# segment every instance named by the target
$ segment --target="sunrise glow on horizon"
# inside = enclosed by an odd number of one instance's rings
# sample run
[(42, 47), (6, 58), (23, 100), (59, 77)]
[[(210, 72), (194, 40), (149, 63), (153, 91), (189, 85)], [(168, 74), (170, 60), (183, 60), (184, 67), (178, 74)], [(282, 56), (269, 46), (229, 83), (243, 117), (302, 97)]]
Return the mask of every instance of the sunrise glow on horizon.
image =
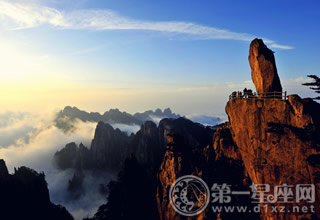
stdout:
[[(130, 112), (169, 106), (184, 113), (194, 113), (223, 114), (225, 102), (230, 92), (235, 89), (242, 89), (243, 85), (253, 86), (245, 83), (250, 79), (250, 70), (247, 59), (248, 47), (251, 40), (256, 37), (260, 37), (276, 52), (278, 68), (281, 80), (291, 88), (295, 87), (304, 97), (308, 91), (300, 86), (308, 73), (315, 73), (320, 68), (315, 56), (319, 46), (315, 43), (318, 30), (312, 28), (309, 20), (318, 16), (314, 6), (306, 4), (283, 11), (287, 4), (276, 2), (277, 7), (273, 7), (270, 1), (265, 5), (275, 11), (274, 15), (288, 19), (300, 12), (303, 16), (295, 18), (297, 23), (304, 24), (304, 34), (295, 26), (287, 26), (289, 31), (283, 31), (282, 27), (286, 25), (286, 21), (274, 23), (267, 15), (267, 10), (258, 14), (253, 10), (254, 4), (244, 1), (236, 7), (228, 9), (230, 13), (236, 13), (241, 19), (241, 23), (236, 16), (230, 18), (226, 13), (220, 14), (219, 9), (228, 7), (228, 3), (215, 2), (199, 3), (192, 1), (184, 2), (185, 11), (180, 11), (183, 4), (168, 2), (154, 4), (144, 1), (145, 9), (141, 12), (138, 2), (130, 3), (130, 9), (120, 1), (109, 1), (102, 3), (98, 1), (30, 1), (18, 0), (12, 1), (0, 0), (0, 7), (0, 68), (1, 80), (0, 85), (1, 101), (5, 110), (20, 110), (24, 108), (32, 111), (45, 106), (49, 109), (59, 109), (66, 105), (76, 105), (94, 111), (103, 111), (108, 108), (119, 108)], [(203, 14), (193, 13), (192, 9), (203, 10)], [(260, 17), (258, 22), (254, 17)]]

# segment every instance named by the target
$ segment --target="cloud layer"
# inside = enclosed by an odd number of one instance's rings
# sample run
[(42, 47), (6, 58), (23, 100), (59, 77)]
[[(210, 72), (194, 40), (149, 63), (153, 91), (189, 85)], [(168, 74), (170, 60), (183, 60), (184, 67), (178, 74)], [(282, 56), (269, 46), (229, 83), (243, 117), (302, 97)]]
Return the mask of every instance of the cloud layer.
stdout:
[(224, 122), (228, 120), (227, 119), (226, 117), (220, 117), (204, 115), (196, 114), (189, 114), (191, 115), (186, 115), (186, 117), (194, 122), (196, 122), (204, 125), (205, 126), (214, 126)]
[[(66, 143), (74, 141), (78, 143), (81, 142), (88, 146), (93, 136), (96, 125), (96, 123), (86, 123), (79, 121), (76, 122), (76, 128), (73, 133), (65, 133), (53, 125), (52, 114), (37, 115), (30, 113), (5, 112), (0, 114), (0, 159), (4, 159), (10, 171), (13, 172), (13, 167), (27, 166), (34, 169), (39, 172), (45, 172), (51, 198), (54, 203), (59, 203), (65, 205), (72, 214), (78, 219), (82, 219), (82, 217), (88, 214), (93, 214), (98, 206), (104, 198), (96, 192), (87, 194), (78, 201), (72, 203), (68, 203), (66, 197), (68, 179), (72, 179), (73, 171), (60, 171), (54, 168), (52, 161), (54, 153), (64, 147)], [(87, 187), (92, 181), (84, 186)]]
[[(53, 125), (54, 114), (50, 113), (39, 115), (33, 113), (5, 112), (0, 114), (0, 158), (5, 160), (10, 172), (13, 172), (14, 167), (26, 166), (36, 170), (36, 171), (45, 173), (52, 202), (64, 205), (77, 220), (83, 219), (83, 217), (91, 216), (96, 212), (98, 207), (106, 201), (106, 197), (98, 191), (99, 185), (108, 183), (113, 176), (106, 173), (96, 173), (86, 172), (86, 176), (83, 185), (86, 193), (77, 200), (70, 200), (67, 190), (68, 182), (73, 176), (74, 170), (69, 170), (63, 171), (57, 170), (53, 164), (53, 156), (56, 151), (62, 149), (68, 142), (84, 143), (84, 145), (89, 147), (94, 134), (97, 123), (91, 122), (84, 122), (77, 120), (73, 122), (75, 129), (67, 133)], [(125, 132), (129, 135), (138, 131), (141, 127), (137, 125), (112, 124), (112, 126)]]
[[(51, 167), (51, 161), (54, 153), (59, 149), (65, 146), (65, 144), (73, 141), (78, 142), (82, 142), (88, 146), (94, 134), (96, 123), (86, 123), (79, 121), (77, 123), (77, 128), (72, 134), (65, 133), (54, 126), (52, 120), (51, 120), (45, 116), (29, 117), (30, 113), (24, 113), (28, 116), (23, 116), (22, 118), (10, 119), (13, 123), (1, 128), (0, 129), (6, 131), (6, 133), (11, 135), (5, 138), (5, 140), (1, 140), (0, 147), (0, 158), (5, 159), (9, 169), (12, 171), (14, 167), (25, 165), (37, 170), (38, 171), (44, 171)], [(10, 115), (15, 115), (18, 113), (11, 113)], [(9, 145), (4, 145), (9, 143)], [(2, 115), (9, 114), (7, 113)]]
[[(0, 0), (0, 21), (1, 25), (9, 29), (20, 29), (31, 28), (43, 25), (49, 25), (57, 28), (83, 30), (95, 30), (99, 31), (112, 30), (137, 30), (154, 31), (193, 36), (197, 39), (208, 40), (213, 40), (220, 39), (229, 40), (250, 41), (256, 37), (255, 35), (244, 33), (234, 32), (229, 30), (198, 24), (192, 22), (176, 21), (147, 21), (129, 18), (121, 15), (111, 10), (85, 10), (63, 11), (53, 8), (36, 4), (12, 2)], [(265, 43), (269, 43), (270, 47), (281, 49), (293, 49), (293, 47), (285, 45), (281, 45), (269, 39), (265, 39)]]

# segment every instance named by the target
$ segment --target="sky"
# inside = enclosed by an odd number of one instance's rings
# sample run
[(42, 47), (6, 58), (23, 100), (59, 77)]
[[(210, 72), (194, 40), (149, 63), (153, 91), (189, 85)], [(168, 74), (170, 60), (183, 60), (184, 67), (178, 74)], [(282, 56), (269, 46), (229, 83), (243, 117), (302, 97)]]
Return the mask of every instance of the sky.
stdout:
[(46, 111), (61, 109), (66, 105), (77, 106), (85, 110), (103, 112), (110, 108), (118, 108), (125, 111), (134, 112), (150, 109), (170, 107), (176, 112), (182, 114), (195, 114), (222, 115), (229, 95), (232, 91), (249, 87), (253, 88), (248, 60), (248, 53), (250, 41), (257, 37), (262, 39), (275, 53), (278, 70), (284, 89), (291, 93), (297, 93), (303, 96), (313, 96), (309, 89), (301, 87), (301, 83), (306, 81), (306, 74), (319, 74), (320, 65), (318, 52), (320, 48), (318, 41), (319, 36), (320, 2), (316, 0), (249, 1), (227, 0), (166, 0), (160, 1), (138, 0), (0, 0), (0, 95), (1, 111)]

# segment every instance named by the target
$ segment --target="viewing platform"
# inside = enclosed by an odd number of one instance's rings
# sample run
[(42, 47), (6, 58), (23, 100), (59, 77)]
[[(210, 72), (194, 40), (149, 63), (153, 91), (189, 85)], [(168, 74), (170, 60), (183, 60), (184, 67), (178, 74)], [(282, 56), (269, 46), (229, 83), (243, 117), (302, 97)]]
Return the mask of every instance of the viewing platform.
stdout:
[(229, 100), (234, 99), (276, 99), (287, 100), (288, 96), (286, 91), (284, 92), (268, 92), (264, 93), (248, 92), (243, 92), (239, 91), (237, 92), (231, 92), (233, 93), (229, 96)]

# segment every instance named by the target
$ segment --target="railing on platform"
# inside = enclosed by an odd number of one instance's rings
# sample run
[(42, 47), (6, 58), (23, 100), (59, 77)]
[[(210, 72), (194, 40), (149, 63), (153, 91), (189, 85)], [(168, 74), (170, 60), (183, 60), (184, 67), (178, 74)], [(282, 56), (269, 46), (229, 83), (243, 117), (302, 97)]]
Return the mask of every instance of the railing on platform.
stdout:
[(229, 100), (237, 98), (246, 99), (278, 99), (287, 100), (287, 92), (267, 92), (263, 93), (249, 92), (243, 92), (237, 91), (239, 92), (234, 92), (229, 96)]

